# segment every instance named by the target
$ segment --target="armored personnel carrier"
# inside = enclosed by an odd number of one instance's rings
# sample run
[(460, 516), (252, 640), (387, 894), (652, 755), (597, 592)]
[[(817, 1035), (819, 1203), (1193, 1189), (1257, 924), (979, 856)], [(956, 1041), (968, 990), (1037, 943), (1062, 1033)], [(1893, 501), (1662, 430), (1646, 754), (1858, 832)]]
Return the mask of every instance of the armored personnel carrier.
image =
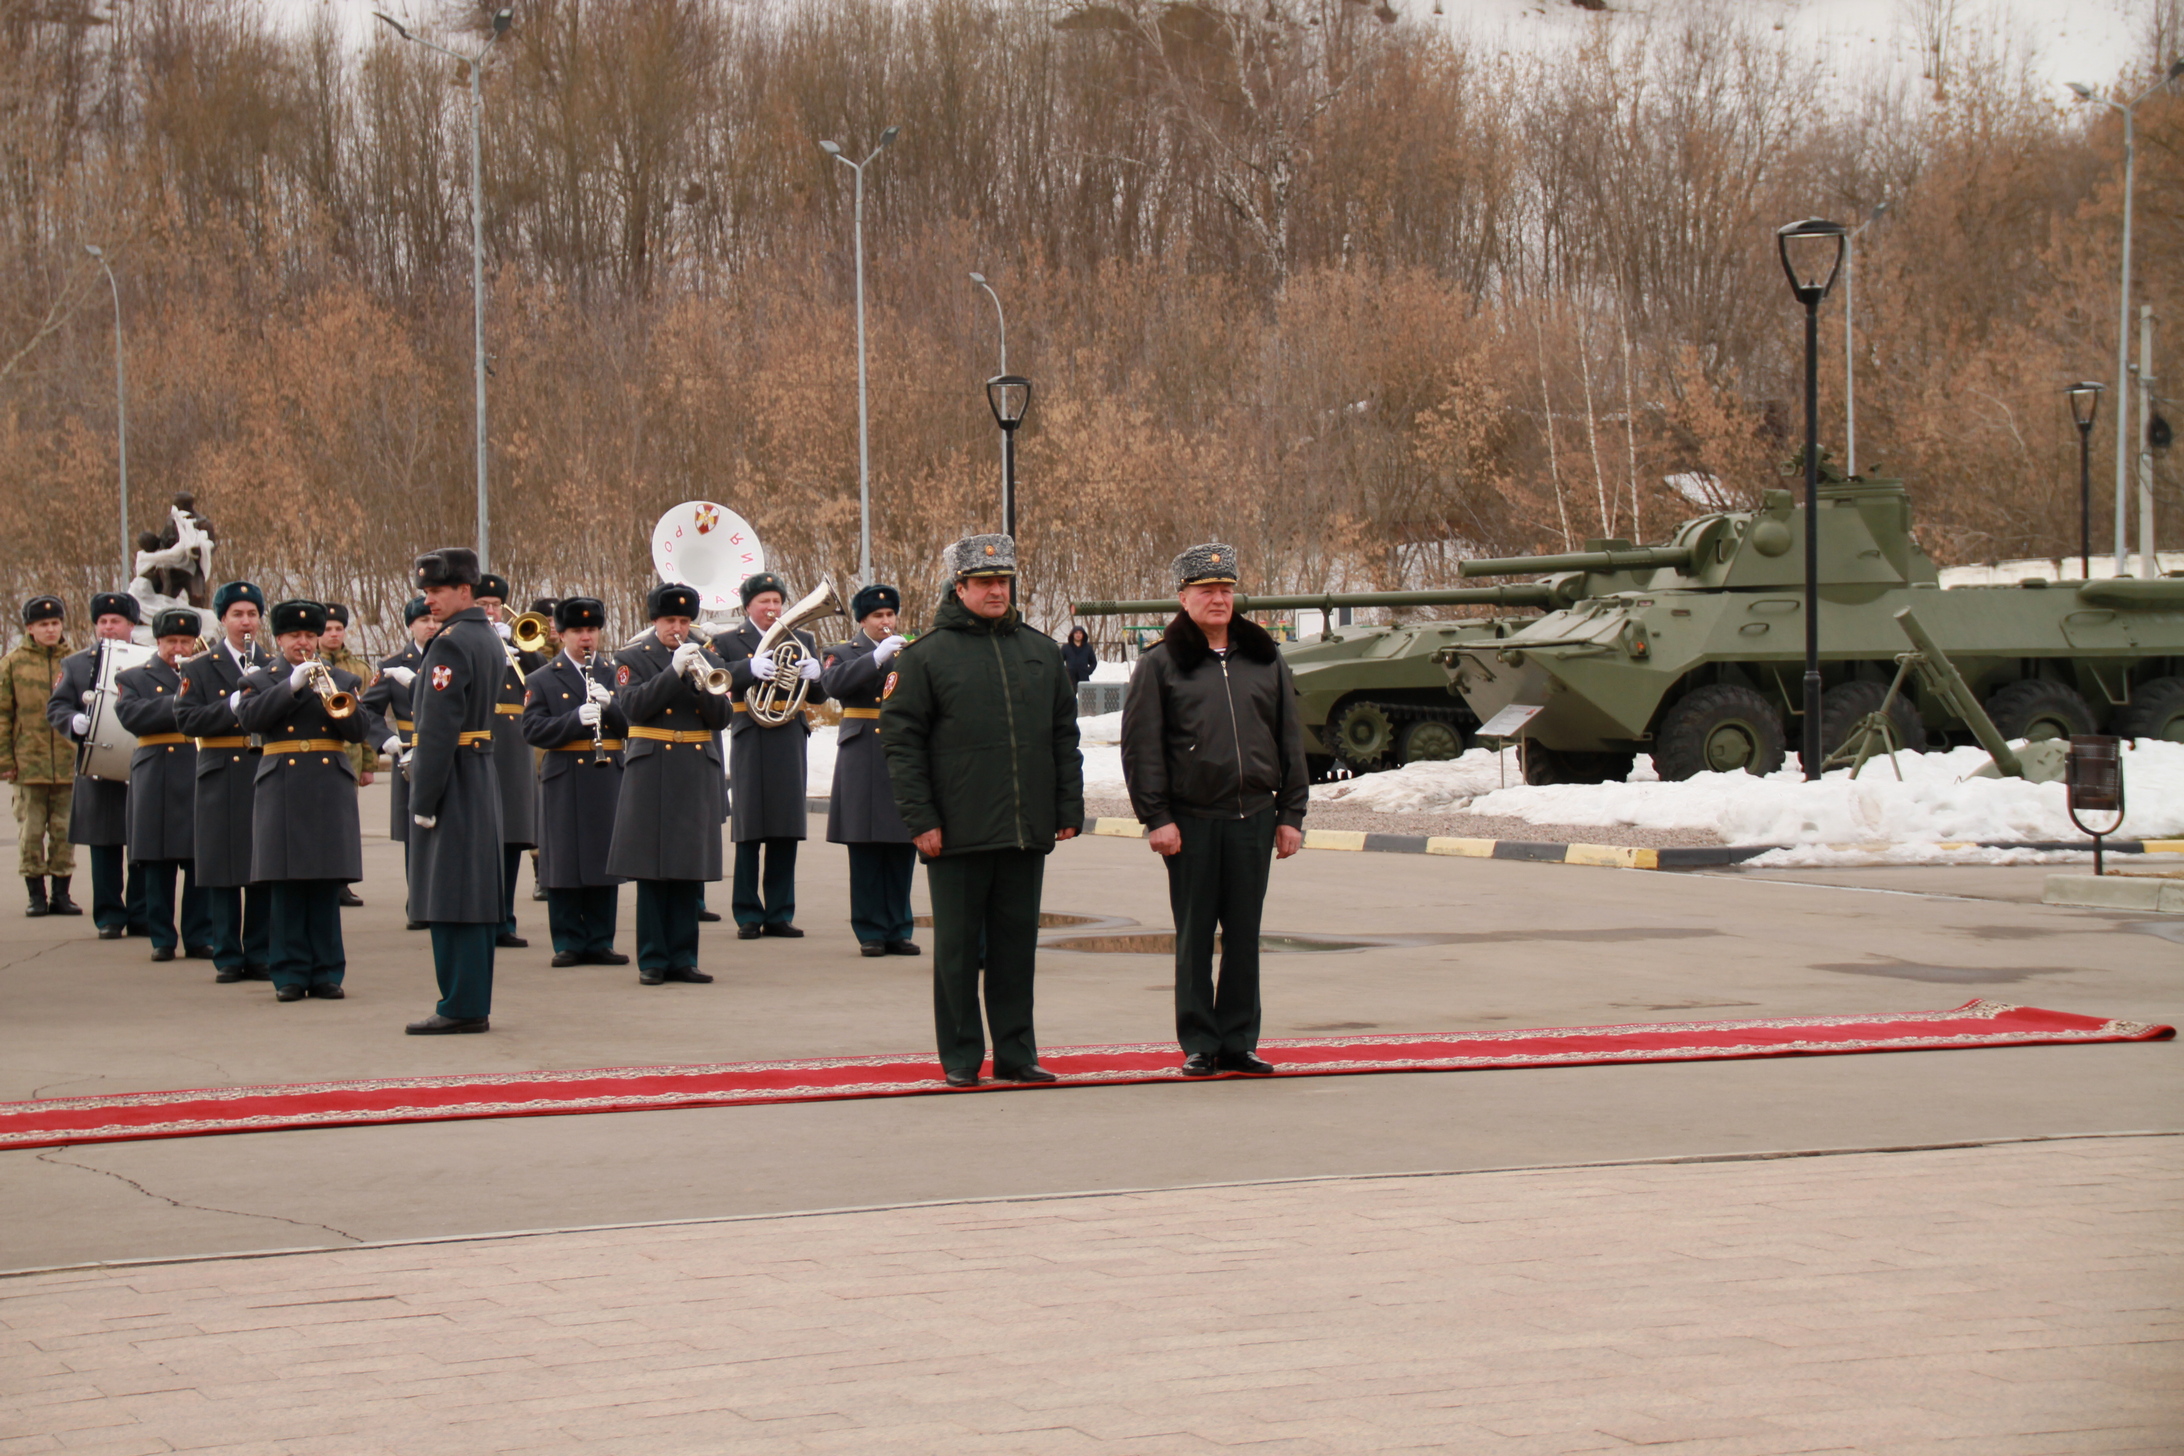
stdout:
[[(1465, 578), (1548, 574), (1536, 583), (1553, 604), (1542, 616), (1503, 631), (1451, 641), (1434, 653), (1453, 686), (1481, 722), (1511, 704), (1538, 707), (1525, 730), (1529, 782), (1595, 782), (1626, 777), (1638, 753), (1650, 753), (1662, 779), (1681, 780), (1703, 771), (1773, 772), (1798, 736), (1802, 704), (1804, 515), (1788, 490), (1766, 491), (1758, 510), (1722, 512), (1685, 521), (1662, 546), (1596, 540), (1581, 554), (1464, 561)], [(1907, 643), (1893, 613), (1908, 605), (1955, 664), (2004, 737), (2037, 739), (2100, 731), (2184, 741), (2184, 576), (1941, 588), (1936, 567), (1913, 537), (1909, 496), (1900, 480), (1833, 476), (1819, 490), (1819, 576), (1823, 743), (1830, 753), (1882, 702)], [(1892, 714), (1906, 744), (1937, 747), (1970, 740), (1970, 728), (1922, 687), (1899, 699)]]

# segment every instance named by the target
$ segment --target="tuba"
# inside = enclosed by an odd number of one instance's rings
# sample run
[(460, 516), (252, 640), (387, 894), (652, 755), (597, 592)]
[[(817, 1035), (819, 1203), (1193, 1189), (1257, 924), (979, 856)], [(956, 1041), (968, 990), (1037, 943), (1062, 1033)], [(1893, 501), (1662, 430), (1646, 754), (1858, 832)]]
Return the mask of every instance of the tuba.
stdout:
[(762, 636), (757, 653), (773, 652), (774, 671), (771, 677), (755, 683), (746, 694), (746, 707), (752, 719), (766, 727), (784, 726), (803, 712), (810, 684), (801, 675), (802, 664), (815, 655), (792, 634), (809, 623), (835, 616), (849, 617), (850, 611), (830, 579), (823, 577), (820, 585), (786, 610)]

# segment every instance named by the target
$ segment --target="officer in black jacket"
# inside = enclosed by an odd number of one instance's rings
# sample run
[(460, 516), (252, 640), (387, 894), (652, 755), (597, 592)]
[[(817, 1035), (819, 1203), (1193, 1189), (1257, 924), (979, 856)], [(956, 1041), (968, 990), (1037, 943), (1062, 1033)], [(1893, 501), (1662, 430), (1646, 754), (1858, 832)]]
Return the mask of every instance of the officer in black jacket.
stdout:
[[(362, 879), (356, 772), (348, 748), (363, 740), (369, 720), (354, 700), (363, 683), (356, 674), (326, 667), (319, 659), (319, 639), (328, 620), (324, 606), (310, 600), (277, 603), (268, 616), (278, 658), (247, 676), (237, 719), (262, 741), (253, 811), (253, 879), (269, 887), (272, 973), (279, 1002), (342, 998), (346, 960), (340, 921), (342, 887)], [(343, 706), (323, 691), (327, 679), (348, 700)]]
[(179, 729), (177, 716), (182, 678), (177, 664), (189, 653), (200, 633), (200, 618), (194, 610), (170, 609), (158, 613), (152, 626), (158, 655), (147, 665), (122, 672), (116, 678), (118, 720), (137, 740), (131, 760), (129, 845), (134, 870), (144, 883), (153, 962), (173, 961), (178, 942), (175, 888), (178, 872), (182, 883), (179, 942), (190, 958), (211, 959), (215, 934), (208, 896), (193, 882), (196, 751), (193, 740)]
[[(403, 616), (410, 639), (403, 649), (378, 663), (378, 674), (359, 699), (375, 721), (374, 728), (382, 740), (378, 749), (388, 757), (392, 769), (389, 779), (389, 838), (404, 845), (405, 883), (410, 862), (409, 835), (410, 828), (409, 781), (403, 763), (415, 736), (411, 713), (415, 678), (423, 663), (424, 651), (438, 627), (421, 596), (406, 603)], [(406, 928), (417, 931), (425, 928), (411, 913)]]
[[(79, 774), (74, 778), (68, 841), (88, 848), (93, 886), (92, 915), (101, 939), (150, 934), (142, 879), (127, 862), (129, 784)], [(128, 593), (98, 593), (90, 601), (96, 639), (91, 647), (63, 659), (61, 676), (46, 704), (50, 724), (78, 744), (89, 732), (88, 709), (98, 673), (102, 642), (128, 643), (142, 616), (139, 602)]]
[(536, 846), (537, 779), (533, 751), (525, 741), (520, 721), (526, 698), (525, 677), (547, 661), (537, 653), (515, 650), (504, 607), (512, 591), (506, 579), (492, 572), (483, 572), (473, 600), (504, 645), (505, 670), (495, 708), (493, 748), (502, 801), (505, 914), (495, 942), (501, 948), (526, 948), (529, 942), (520, 935), (514, 907), (518, 874), (524, 852)]
[(446, 547), (417, 558), (414, 579), (441, 628), (428, 647), (412, 693), (415, 740), (410, 759), (411, 859), (410, 913), (430, 926), (440, 998), (434, 1014), (405, 1027), (413, 1035), (483, 1033), (489, 1024), (496, 940), (506, 912), (500, 790), (493, 741), (498, 716), (494, 710), (509, 666), (504, 647), (473, 598), (480, 576), (476, 553), (466, 548)]
[[(1270, 864), (1299, 850), (1310, 787), (1293, 679), (1270, 634), (1233, 611), (1238, 556), (1227, 543), (1207, 543), (1183, 552), (1172, 566), (1182, 609), (1134, 668), (1122, 712), (1123, 767), (1134, 811), (1147, 828), (1149, 847), (1165, 859), (1176, 931), (1175, 1010), (1185, 1076), (1274, 1070), (1256, 1054), (1260, 1023), (1258, 939)], [(1214, 981), (1213, 956), (1217, 932), (1222, 946), (1219, 985)]]
[(181, 705), (177, 713), (178, 730), (193, 735), (197, 752), (193, 847), (196, 882), (206, 893), (214, 915), (217, 981), (269, 980), (268, 893), (251, 881), (253, 808), (259, 752), (236, 717), (245, 676), (268, 661), (256, 640), (264, 605), (261, 589), (245, 580), (223, 584), (213, 593), (212, 604), (222, 637), (211, 649), (182, 663)]
[[(734, 630), (715, 637), (711, 646), (732, 673), (734, 717), (729, 727), (732, 835), (735, 845), (733, 907), (739, 938), (800, 937), (805, 933), (792, 924), (795, 910), (794, 874), (799, 844), (806, 836), (809, 720), (803, 713), (779, 727), (760, 724), (747, 711), (751, 690), (774, 671), (770, 653), (761, 659), (758, 647), (787, 602), (787, 583), (767, 571), (748, 578), (739, 589), (747, 619)], [(792, 634), (806, 651), (801, 674), (816, 683), (822, 671), (815, 638), (800, 629)]]
[(614, 698), (615, 669), (598, 657), (598, 642), (606, 621), (604, 602), (588, 597), (570, 597), (554, 604), (555, 625), (563, 650), (530, 677), (522, 725), (527, 742), (546, 753), (541, 770), (538, 877), (546, 892), (556, 968), (582, 964), (627, 965), (630, 957), (614, 951), (619, 879), (607, 870), (622, 777), (621, 758), (627, 724)]
[(646, 607), (654, 626), (617, 654), (616, 703), (628, 725), (623, 772), (606, 872), (637, 883), (637, 943), (640, 983), (653, 986), (671, 980), (706, 984), (714, 978), (697, 968), (699, 949), (698, 912), (704, 883), (721, 879), (722, 770), (718, 733), (732, 717), (727, 696), (709, 691), (693, 677), (723, 668), (720, 660), (688, 636), (699, 605), (697, 592), (685, 585), (662, 583), (649, 594)]
[(893, 797), (879, 731), (880, 705), (890, 664), (906, 643), (895, 631), (901, 596), (893, 586), (874, 584), (860, 589), (849, 604), (859, 629), (848, 641), (825, 649), (820, 688), (842, 708), (827, 824), (827, 841), (846, 845), (849, 864), (851, 925), (865, 957), (921, 954), (912, 937), (911, 893), (916, 852)]

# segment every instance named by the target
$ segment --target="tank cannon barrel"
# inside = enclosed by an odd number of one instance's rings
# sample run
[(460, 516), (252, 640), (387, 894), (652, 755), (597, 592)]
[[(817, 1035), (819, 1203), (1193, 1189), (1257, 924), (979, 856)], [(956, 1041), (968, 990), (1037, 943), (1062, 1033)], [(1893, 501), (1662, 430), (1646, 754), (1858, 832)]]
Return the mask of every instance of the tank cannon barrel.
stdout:
[(1525, 557), (1472, 559), (1459, 563), (1459, 574), (1464, 578), (1576, 571), (1603, 572), (1665, 568), (1690, 568), (1693, 560), (1693, 548), (1686, 546), (1646, 547)]
[[(1435, 590), (1235, 596), (1237, 611), (1320, 610), (1329, 612), (1342, 607), (1413, 608), (1470, 605), (1547, 609), (1557, 604), (1550, 588), (1544, 585), (1455, 588)], [(1171, 614), (1178, 608), (1173, 597), (1141, 600), (1079, 602), (1072, 606), (1075, 616)]]

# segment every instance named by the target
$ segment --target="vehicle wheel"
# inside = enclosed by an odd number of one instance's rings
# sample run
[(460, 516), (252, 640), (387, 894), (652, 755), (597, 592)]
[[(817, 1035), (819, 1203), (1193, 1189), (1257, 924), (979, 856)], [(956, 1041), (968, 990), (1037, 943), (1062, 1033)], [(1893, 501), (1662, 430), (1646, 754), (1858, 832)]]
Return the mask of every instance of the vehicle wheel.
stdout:
[(1464, 750), (1462, 734), (1454, 724), (1439, 719), (1423, 719), (1406, 725), (1399, 736), (1398, 762), (1402, 764), (1423, 761), (1444, 761), (1459, 758)]
[(2038, 741), (2096, 732), (2094, 715), (2085, 700), (2076, 690), (2064, 684), (2038, 679), (2025, 679), (2003, 685), (1988, 697), (1983, 707), (2004, 739)]
[(2184, 677), (2163, 677), (2144, 682), (2133, 692), (2127, 705), (2116, 717), (2116, 732), (2121, 736), (2184, 743)]
[(1552, 749), (1527, 741), (1523, 749), (1526, 783), (1532, 785), (1593, 784), (1626, 780), (1635, 762), (1635, 753), (1565, 751)]
[(1744, 771), (1760, 775), (1772, 774), (1783, 765), (1785, 737), (1781, 718), (1764, 697), (1749, 688), (1719, 684), (1694, 689), (1666, 712), (1657, 730), (1654, 756), (1657, 773), (1665, 781), (1683, 781), (1703, 772)]
[(1386, 713), (1378, 706), (1369, 702), (1358, 702), (1349, 707), (1331, 724), (1331, 737), (1339, 757), (1353, 767), (1364, 768), (1375, 766), (1388, 754), (1394, 743), (1394, 728)]
[[(1879, 709), (1887, 694), (1886, 686), (1872, 681), (1853, 681), (1827, 689), (1822, 700), (1822, 757), (1831, 756), (1846, 745), (1862, 720)], [(1915, 752), (1923, 751), (1927, 739), (1923, 717), (1908, 696), (1900, 693), (1889, 712), (1904, 749)]]

